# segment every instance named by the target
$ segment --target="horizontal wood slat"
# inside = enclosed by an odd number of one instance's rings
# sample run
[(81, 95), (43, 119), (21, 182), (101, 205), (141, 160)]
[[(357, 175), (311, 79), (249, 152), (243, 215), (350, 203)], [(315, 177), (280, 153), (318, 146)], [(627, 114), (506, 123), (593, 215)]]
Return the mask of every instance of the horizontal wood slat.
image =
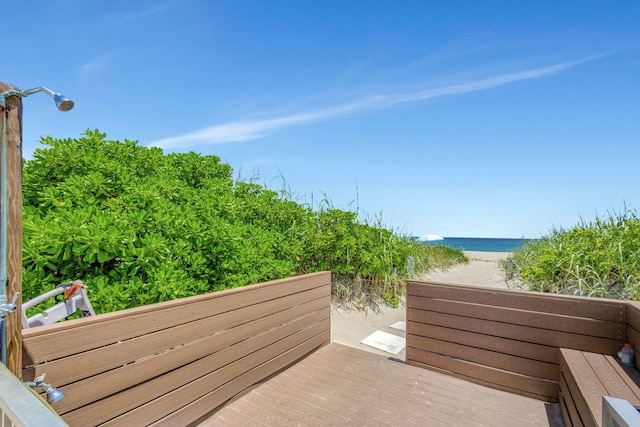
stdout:
[[(532, 358), (539, 361), (557, 364), (558, 360), (558, 352), (557, 347), (545, 345), (492, 335), (483, 335), (481, 345), (485, 349), (527, 358)], [(479, 345), (479, 338), (476, 332), (451, 328), (447, 327), (415, 322), (410, 322), (407, 326), (407, 333), (417, 336), (421, 336), (448, 341), (474, 347)]]
[[(158, 330), (159, 325), (165, 328), (176, 326), (211, 316), (211, 312), (220, 313), (235, 311), (262, 302), (276, 299), (326, 285), (330, 272), (322, 272), (278, 280), (186, 298), (124, 310), (86, 318), (23, 330), (23, 367), (83, 352), (119, 341), (141, 336)], [(73, 341), (73, 350), (59, 343)], [(132, 323), (136, 324), (135, 328), (130, 327)]]
[[(270, 333), (255, 342), (241, 343), (238, 348), (231, 347), (222, 355), (214, 355), (177, 371), (168, 372), (161, 377), (90, 405), (68, 414), (62, 414), (63, 419), (71, 425), (82, 425), (83, 420), (90, 419), (98, 424), (110, 421), (104, 425), (141, 425), (153, 422), (182, 407), (191, 403), (194, 399), (220, 387), (281, 353), (286, 352), (300, 343), (315, 338), (315, 348), (328, 343), (329, 336), (323, 324), (300, 331), (284, 339), (269, 343), (276, 338)], [(220, 398), (227, 400), (236, 395), (228, 395), (222, 388)], [(257, 344), (265, 346), (254, 351), (252, 347)], [(214, 363), (219, 356), (223, 363)], [(297, 359), (288, 361), (293, 363)]]
[[(475, 303), (484, 305), (543, 312), (575, 317), (581, 317), (601, 320), (626, 322), (627, 303), (623, 301), (600, 298), (583, 297), (533, 292), (504, 290), (492, 288), (445, 284), (444, 283), (408, 281), (408, 295)], [(424, 284), (430, 285), (425, 288)]]
[(558, 396), (558, 387), (556, 382), (541, 380), (496, 369), (453, 358), (407, 347), (407, 364), (439, 372), (479, 384), (545, 401), (556, 401)]
[(180, 413), (187, 425), (214, 408), (201, 413), (181, 409), (206, 396), (209, 402), (224, 402), (330, 341), (330, 308), (331, 276), (328, 271), (260, 284), (42, 327), (24, 330), (25, 366), (22, 374), (26, 380), (46, 371), (48, 381), (60, 388), (67, 396), (52, 406), (70, 425), (87, 426), (105, 423), (116, 425), (145, 425), (161, 420), (173, 412)]
[(294, 348), (292, 348), (281, 354), (277, 352), (272, 353), (264, 363), (236, 378), (231, 382), (224, 385), (224, 389), (219, 392), (210, 392), (197, 400), (153, 424), (157, 426), (169, 426), (186, 425), (195, 414), (200, 418), (223, 404), (229, 400), (228, 396), (236, 396), (254, 384), (263, 382), (267, 378), (287, 367), (307, 354), (311, 353), (316, 349), (328, 343), (330, 336), (325, 334), (313, 337)]
[(547, 329), (599, 337), (614, 338), (620, 340), (624, 339), (626, 332), (626, 321), (608, 321), (579, 317), (574, 317), (558, 314), (497, 306), (419, 297), (415, 296), (406, 303), (409, 308), (420, 309), (475, 318), (525, 326), (531, 326), (541, 329)]
[[(253, 321), (258, 323), (257, 328), (271, 327), (270, 318), (274, 322), (281, 322), (283, 318), (294, 318), (311, 310), (327, 307), (330, 303), (330, 298), (325, 289), (319, 288), (299, 294), (289, 295), (279, 299), (256, 304), (249, 309), (217, 314), (213, 311), (210, 317), (166, 329), (162, 325), (158, 325), (158, 330), (145, 335), (122, 341), (116, 341), (110, 345), (46, 363), (23, 369), (23, 378), (30, 379), (46, 371), (49, 378), (55, 378), (56, 383), (61, 386), (87, 378), (93, 378), (97, 375), (110, 370), (191, 342), (206, 340), (214, 342), (224, 332)], [(310, 302), (306, 304), (302, 303), (305, 299)], [(289, 307), (293, 307), (281, 313), (280, 312)]]
[(407, 315), (407, 332), (411, 333), (414, 328), (418, 327), (417, 323), (433, 324), (455, 329), (474, 332), (478, 334), (476, 339), (480, 342), (484, 339), (484, 335), (497, 336), (523, 342), (534, 343), (559, 348), (564, 347), (606, 354), (613, 354), (618, 351), (624, 340), (601, 338), (550, 330), (471, 318), (467, 317), (417, 310), (408, 310)]
[(488, 383), (502, 389), (509, 388), (518, 393), (547, 400), (559, 399), (559, 347), (606, 354), (615, 354), (627, 338), (627, 302), (619, 301), (496, 289), (438, 283), (410, 281), (407, 290), (407, 363), (428, 366), (484, 384)]
[(434, 366), (449, 372), (461, 374), (468, 377), (480, 379), (488, 383), (492, 383), (518, 390), (526, 390), (537, 395), (546, 397), (549, 400), (557, 400), (558, 394), (558, 387), (557, 382), (532, 377), (472, 362), (462, 359), (453, 358), (448, 356), (421, 350), (411, 351), (411, 360), (425, 364)]
[(482, 348), (468, 346), (446, 341), (432, 339), (419, 336), (411, 336), (411, 342), (416, 344), (417, 348), (424, 349), (428, 348), (430, 352), (446, 355), (451, 354), (455, 354), (457, 358), (491, 367), (507, 370), (516, 373), (538, 378), (543, 378), (557, 382), (559, 369), (557, 364), (549, 363), (520, 357), (498, 352), (485, 350)]
[[(258, 345), (264, 340), (275, 340), (316, 323), (321, 323), (321, 327), (328, 330), (330, 319), (325, 311), (309, 311), (314, 309), (313, 304), (306, 304), (295, 310), (287, 311), (282, 314), (294, 316), (302, 314), (297, 312), (308, 312), (306, 316), (285, 324), (277, 329), (264, 328), (266, 322), (273, 324), (283, 317), (275, 315), (273, 320), (260, 319), (192, 344), (179, 347), (142, 360), (61, 388), (64, 393), (75, 398), (63, 400), (56, 404), (56, 410), (62, 413), (78, 408), (98, 399), (102, 399), (133, 386), (155, 380), (159, 372), (170, 372), (176, 377), (163, 386), (156, 387), (156, 395), (147, 389), (142, 397), (150, 399), (157, 395), (162, 395), (168, 389), (163, 387), (179, 386), (182, 382), (195, 379), (179, 372), (180, 368), (192, 362), (204, 366), (194, 374), (196, 379), (199, 372), (204, 372), (208, 369), (213, 369), (233, 361), (232, 357), (241, 349), (244, 353), (250, 353), (253, 345)], [(124, 408), (132, 405), (137, 399), (129, 399), (119, 398), (118, 408)], [(264, 338), (261, 332), (266, 330), (270, 331)], [(322, 304), (328, 304), (327, 300), (318, 300)], [(236, 347), (240, 343), (244, 347)]]

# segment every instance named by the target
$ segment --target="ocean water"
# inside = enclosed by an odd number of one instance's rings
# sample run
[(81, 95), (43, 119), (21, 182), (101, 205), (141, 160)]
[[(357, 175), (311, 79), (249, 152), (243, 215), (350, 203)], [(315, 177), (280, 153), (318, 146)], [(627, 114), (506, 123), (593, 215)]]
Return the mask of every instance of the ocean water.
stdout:
[(522, 247), (528, 239), (516, 238), (471, 238), (449, 237), (445, 237), (444, 240), (421, 242), (426, 245), (441, 245), (448, 246), (454, 249), (469, 251), (496, 252), (511, 252)]

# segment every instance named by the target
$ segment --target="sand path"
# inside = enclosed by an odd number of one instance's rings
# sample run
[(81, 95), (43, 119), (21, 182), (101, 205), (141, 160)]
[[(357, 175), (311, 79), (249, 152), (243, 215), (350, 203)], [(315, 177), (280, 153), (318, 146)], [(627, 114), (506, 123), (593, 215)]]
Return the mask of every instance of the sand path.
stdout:
[(509, 253), (491, 252), (479, 252), (467, 251), (465, 253), (470, 263), (458, 265), (446, 270), (433, 270), (423, 275), (420, 279), (424, 280), (456, 284), (474, 285), (487, 287), (508, 289), (511, 285), (505, 281), (505, 274), (498, 262), (508, 257)]
[[(349, 346), (387, 356), (405, 360), (405, 350), (395, 355), (382, 351), (361, 343), (362, 340), (378, 330), (405, 338), (405, 332), (389, 327), (397, 322), (405, 321), (405, 307), (402, 303), (398, 308), (382, 307), (380, 313), (376, 313), (370, 310), (365, 312), (355, 311), (347, 311), (335, 308), (332, 309), (332, 328), (331, 333), (332, 341)], [(507, 289), (515, 284), (506, 282), (504, 273), (498, 262), (507, 257), (509, 253), (483, 252), (470, 252), (464, 252), (469, 260), (469, 264), (459, 265), (446, 270), (435, 270), (423, 275), (420, 279), (438, 282), (473, 285)]]

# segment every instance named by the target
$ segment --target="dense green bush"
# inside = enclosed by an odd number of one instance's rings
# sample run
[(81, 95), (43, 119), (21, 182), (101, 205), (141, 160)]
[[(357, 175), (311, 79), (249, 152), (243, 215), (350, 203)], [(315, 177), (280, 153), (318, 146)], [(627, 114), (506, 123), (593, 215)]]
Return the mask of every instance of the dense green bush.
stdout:
[(619, 215), (614, 215), (604, 219), (598, 218), (592, 223), (583, 223), (569, 230), (553, 230), (549, 235), (538, 240), (528, 242), (522, 249), (514, 252), (513, 259), (524, 285), (531, 290), (604, 297), (640, 299), (640, 221), (635, 212), (629, 211)]
[(403, 290), (406, 258), (412, 255), (416, 261), (416, 271), (424, 270), (431, 263), (447, 262), (447, 256), (396, 234), (378, 224), (364, 225), (354, 213), (331, 208), (325, 204), (315, 211), (280, 194), (253, 183), (233, 181), (231, 168), (216, 157), (196, 154), (164, 154), (161, 149), (141, 147), (132, 141), (111, 141), (97, 130), (86, 132), (80, 139), (41, 139), (47, 147), (36, 150), (33, 159), (25, 162), (23, 180), (24, 203), (23, 222), (23, 287), (26, 300), (69, 280), (82, 279), (89, 287), (89, 295), (97, 312), (106, 312), (315, 271), (330, 270), (337, 276), (359, 284), (356, 294), (343, 292), (338, 284), (334, 288), (336, 295), (344, 299), (383, 299), (394, 304)]

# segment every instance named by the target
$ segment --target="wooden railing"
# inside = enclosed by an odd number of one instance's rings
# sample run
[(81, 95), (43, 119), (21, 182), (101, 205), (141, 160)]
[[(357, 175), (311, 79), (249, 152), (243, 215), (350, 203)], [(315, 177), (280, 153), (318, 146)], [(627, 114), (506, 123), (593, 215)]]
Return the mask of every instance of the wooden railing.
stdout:
[(557, 401), (559, 394), (559, 347), (605, 354), (615, 355), (627, 339), (627, 334), (639, 343), (640, 311), (636, 310), (630, 317), (633, 321), (627, 326), (627, 301), (493, 289), (437, 283), (412, 281), (408, 284), (407, 307), (407, 363), (442, 372), (474, 382), (547, 401)]
[(627, 327), (626, 332), (627, 336), (626, 340), (633, 345), (636, 350), (635, 359), (635, 368), (640, 370), (640, 353), (639, 355), (640, 347), (640, 302), (634, 301), (628, 301)]
[(26, 381), (45, 372), (47, 381), (65, 393), (65, 398), (52, 406), (71, 426), (112, 425), (189, 425), (309, 354), (330, 341), (330, 272), (323, 272), (270, 282), (30, 329), (23, 331), (23, 376)]

